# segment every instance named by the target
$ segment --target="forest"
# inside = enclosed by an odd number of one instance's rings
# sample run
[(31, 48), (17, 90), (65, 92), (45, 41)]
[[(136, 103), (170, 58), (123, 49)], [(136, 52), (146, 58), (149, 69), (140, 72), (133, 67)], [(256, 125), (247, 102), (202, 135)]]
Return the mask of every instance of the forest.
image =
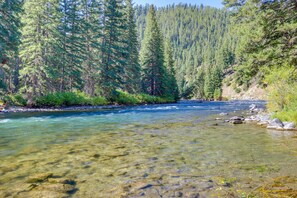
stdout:
[(234, 74), (232, 79), (237, 86), (242, 86), (247, 90), (253, 81), (268, 92), (268, 109), (283, 119), (297, 120), (296, 74), (297, 56), (297, 24), (296, 1), (292, 0), (271, 1), (249, 0), (224, 0), (225, 9), (219, 9), (201, 5), (179, 4), (158, 8), (148, 5), (134, 5), (131, 0), (90, 0), (42, 0), (38, 1), (2, 0), (0, 4), (0, 47), (1, 51), (0, 88), (1, 101), (25, 105), (46, 105), (50, 106), (61, 105), (87, 104), (91, 105), (113, 103), (152, 103), (176, 101), (180, 98), (195, 98), (211, 100), (222, 100), (222, 83), (230, 73)]
[(174, 102), (179, 98), (173, 66), (173, 56), (170, 41), (165, 41), (158, 25), (154, 6), (150, 7), (143, 45), (139, 53), (139, 42), (137, 36), (136, 24), (134, 19), (135, 13), (131, 0), (122, 1), (116, 0), (64, 0), (43, 0), (37, 1), (3, 0), (0, 5), (0, 46), (1, 52), (0, 85), (3, 102), (20, 105), (37, 106), (88, 105), (99, 105), (107, 103), (127, 103), (131, 104), (144, 103)]

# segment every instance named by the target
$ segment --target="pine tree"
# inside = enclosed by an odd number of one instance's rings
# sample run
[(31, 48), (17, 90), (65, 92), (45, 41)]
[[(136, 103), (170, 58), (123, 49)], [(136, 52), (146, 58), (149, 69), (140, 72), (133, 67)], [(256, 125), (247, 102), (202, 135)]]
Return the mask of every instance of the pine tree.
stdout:
[(58, 56), (61, 52), (60, 40), (57, 38), (61, 38), (58, 28), (60, 26), (59, 1), (57, 0), (42, 0), (38, 1), (32, 0), (27, 0), (24, 4), (24, 13), (22, 16), (22, 22), (24, 26), (22, 30), (22, 44), (20, 47), (20, 55), (22, 59), (22, 68), (20, 72), (20, 78), (22, 82), (22, 91), (27, 94), (28, 102), (31, 103), (34, 97), (47, 93), (52, 92), (56, 90), (55, 84), (57, 77), (57, 72), (59, 60), (57, 60)]
[(165, 43), (164, 52), (164, 64), (166, 69), (166, 73), (164, 81), (166, 82), (165, 87), (167, 97), (173, 98), (176, 102), (179, 98), (179, 92), (178, 87), (175, 76), (176, 75), (174, 67), (173, 52), (173, 50), (169, 39), (167, 39)]
[(67, 0), (61, 0), (60, 5), (63, 15), (60, 28), (62, 44), (63, 53), (60, 55), (62, 56), (60, 65), (59, 80), (59, 92), (70, 91), (74, 88), (77, 89), (81, 89), (83, 83), (82, 74), (82, 62), (85, 53), (83, 36), (84, 36), (82, 19), (80, 9), (81, 5), (81, 1)]
[(125, 71), (127, 53), (127, 45), (123, 39), (123, 35), (127, 29), (124, 25), (124, 20), (122, 10), (123, 6), (122, 1), (116, 0), (104, 0), (104, 16), (103, 25), (104, 23), (102, 46), (102, 64), (100, 70), (101, 74), (100, 75), (102, 94), (108, 98), (112, 98), (116, 90), (116, 89), (123, 88), (124, 81), (123, 76), (126, 76)]
[(143, 74), (142, 72), (142, 78), (143, 88), (145, 92), (151, 95), (157, 96), (161, 96), (165, 93), (164, 86), (165, 86), (164, 77), (166, 70), (164, 66), (164, 62), (163, 43), (162, 35), (156, 18), (156, 13), (155, 8), (151, 4), (149, 12), (147, 16), (145, 33), (144, 38), (141, 49), (140, 56)]
[(98, 83), (99, 79), (100, 64), (101, 60), (100, 55), (101, 47), (102, 31), (102, 5), (100, 0), (82, 0), (80, 11), (82, 15), (82, 19), (83, 21), (81, 29), (80, 35), (83, 39), (84, 49), (84, 59), (82, 63), (83, 68), (84, 88), (85, 93), (92, 96), (95, 94), (96, 87), (100, 84)]
[(125, 84), (125, 85), (124, 89), (131, 93), (138, 93), (141, 89), (141, 80), (140, 78), (141, 70), (139, 62), (138, 43), (137, 33), (135, 19), (134, 21), (135, 12), (133, 7), (132, 0), (126, 0), (125, 3), (125, 8), (124, 12), (126, 31), (124, 37), (127, 42), (126, 44), (127, 48), (127, 52), (125, 72), (126, 76), (124, 80)]
[(1, 89), (7, 91), (11, 92), (15, 91), (18, 85), (19, 60), (18, 55), (18, 49), (20, 42), (20, 33), (19, 29), (21, 25), (20, 22), (20, 18), (22, 3), (22, 1), (16, 0), (2, 0), (0, 3), (0, 95), (1, 93)]

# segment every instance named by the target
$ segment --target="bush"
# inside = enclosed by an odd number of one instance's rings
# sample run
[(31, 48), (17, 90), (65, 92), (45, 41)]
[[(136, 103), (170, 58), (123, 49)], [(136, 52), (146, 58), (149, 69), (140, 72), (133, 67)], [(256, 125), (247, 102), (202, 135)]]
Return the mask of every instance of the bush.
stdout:
[(64, 93), (54, 93), (39, 97), (35, 99), (36, 102), (36, 106), (43, 107), (41, 106), (52, 107), (69, 106), (73, 106), (78, 105), (76, 106), (89, 105), (106, 105), (109, 103), (108, 102), (105, 98), (101, 97), (95, 97), (91, 98), (86, 94), (82, 92), (66, 92)]
[(115, 95), (112, 99), (112, 101), (117, 102), (115, 103), (122, 104), (131, 105), (140, 104), (141, 102), (135, 95), (127, 93), (128, 92), (118, 91), (117, 91)]
[(103, 105), (107, 105), (110, 103), (103, 97), (93, 97), (91, 100), (91, 105), (98, 106)]
[(165, 98), (154, 96), (153, 96), (146, 94), (130, 94), (126, 92), (121, 91), (117, 91), (115, 95), (112, 99), (113, 102), (124, 105), (128, 105), (147, 104), (157, 104), (168, 103), (177, 102), (172, 98)]
[(297, 96), (296, 92), (297, 88), (297, 84), (296, 80), (297, 76), (297, 72), (295, 68), (288, 66), (279, 67), (272, 69), (270, 73), (266, 78), (266, 83), (269, 85), (268, 88), (269, 95), (268, 93), (269, 100), (268, 105), (268, 110), (275, 113), (275, 117), (276, 117), (284, 121), (293, 121), (297, 123)]
[(2, 100), (3, 102), (4, 103), (9, 105), (22, 106), (26, 106), (27, 102), (22, 95), (18, 94), (16, 95), (5, 95)]

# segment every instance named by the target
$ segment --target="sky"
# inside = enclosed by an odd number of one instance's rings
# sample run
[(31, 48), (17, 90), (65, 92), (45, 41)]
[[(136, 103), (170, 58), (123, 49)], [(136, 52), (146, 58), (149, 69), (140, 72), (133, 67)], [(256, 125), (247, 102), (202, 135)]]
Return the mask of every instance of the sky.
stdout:
[(149, 4), (153, 4), (157, 6), (157, 7), (166, 6), (166, 5), (176, 3), (174, 4), (182, 3), (195, 4), (199, 5), (202, 4), (206, 6), (210, 6), (220, 8), (224, 7), (223, 6), (221, 2), (223, 1), (221, 0), (134, 0), (132, 1), (136, 4), (142, 4), (144, 5), (148, 3)]

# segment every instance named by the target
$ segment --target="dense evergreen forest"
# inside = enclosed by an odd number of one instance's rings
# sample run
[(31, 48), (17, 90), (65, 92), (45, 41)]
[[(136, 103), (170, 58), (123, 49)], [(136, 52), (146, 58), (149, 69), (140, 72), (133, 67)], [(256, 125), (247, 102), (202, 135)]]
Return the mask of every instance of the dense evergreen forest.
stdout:
[[(66, 105), (90, 103), (100, 104), (104, 101), (127, 103), (158, 102), (176, 101), (178, 97), (172, 55), (171, 44), (163, 38), (155, 14), (155, 8), (151, 6), (147, 19), (148, 25), (145, 31), (145, 40), (141, 55), (141, 65), (139, 61), (139, 46), (136, 27), (134, 19), (135, 13), (131, 0), (122, 1), (118, 0), (42, 0), (38, 1), (32, 0), (1, 0), (0, 5), (0, 48), (1, 52), (0, 87), (4, 102), (17, 103), (32, 105)], [(19, 94), (12, 97), (8, 94)], [(98, 97), (94, 100), (89, 99)]]
[[(182, 97), (191, 98), (190, 97), (211, 99), (214, 98), (219, 99), (221, 95), (221, 84), (224, 72), (228, 67), (234, 63), (234, 56), (237, 38), (230, 32), (230, 17), (228, 11), (209, 7), (183, 4), (171, 5), (164, 8), (159, 8), (157, 14), (161, 29), (166, 39), (170, 40), (173, 46), (176, 75), (177, 81), (180, 91)], [(146, 26), (146, 16), (149, 9), (149, 5), (144, 6), (136, 6), (136, 19), (138, 30), (139, 40), (143, 40), (144, 34), (144, 30)]]

